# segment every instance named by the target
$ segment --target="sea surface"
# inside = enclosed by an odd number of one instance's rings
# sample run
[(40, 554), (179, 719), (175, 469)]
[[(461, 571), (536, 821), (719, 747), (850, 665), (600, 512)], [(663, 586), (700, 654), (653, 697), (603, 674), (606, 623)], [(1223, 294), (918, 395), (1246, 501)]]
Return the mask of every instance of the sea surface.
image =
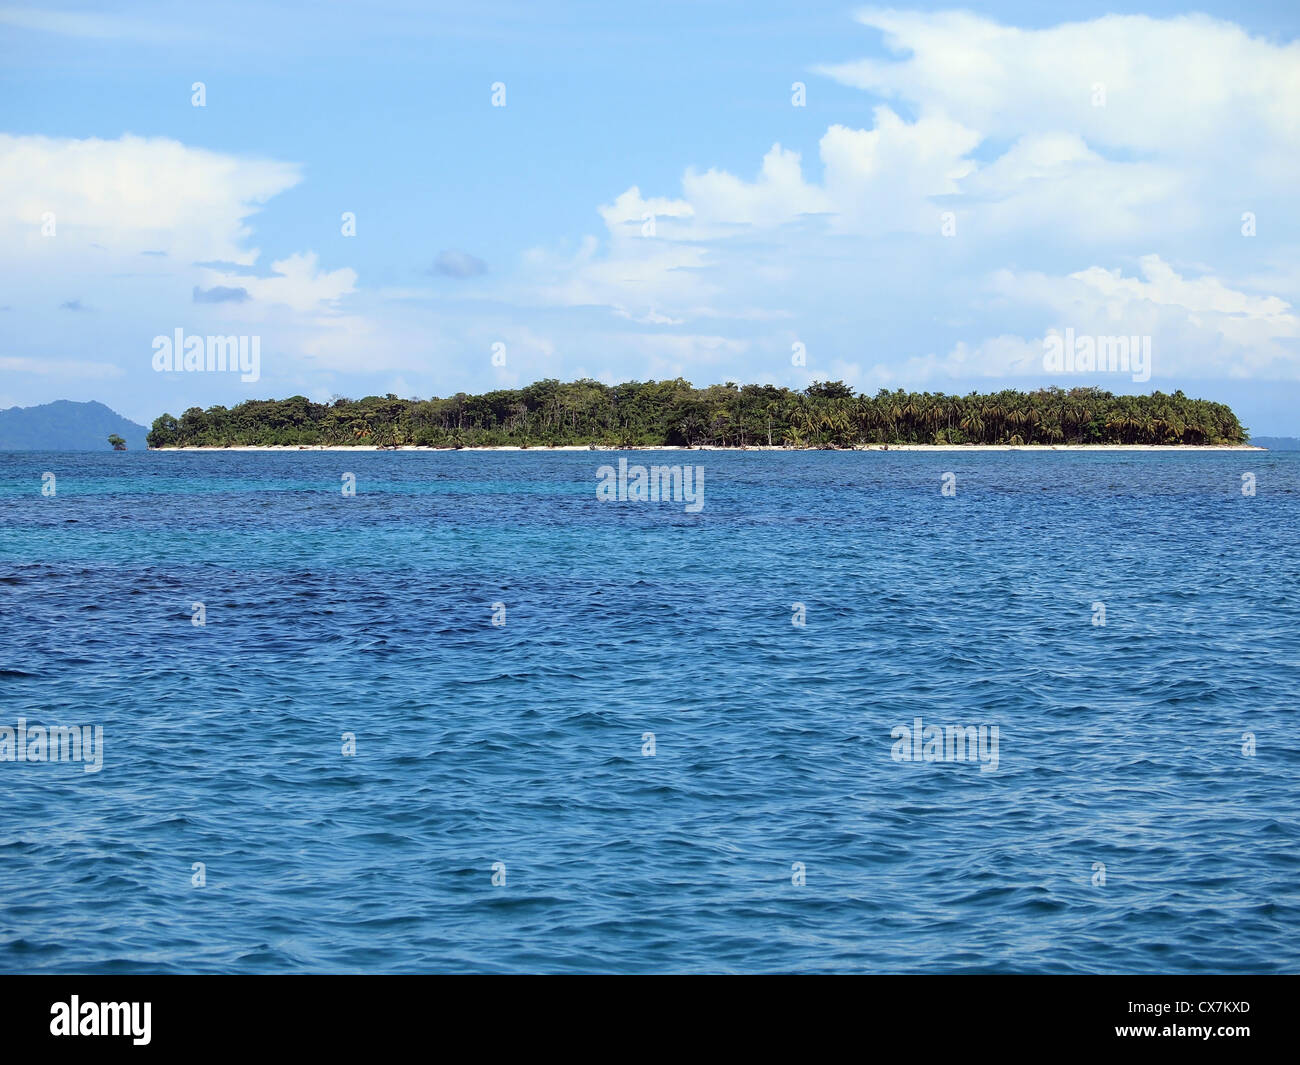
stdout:
[[(630, 462), (702, 465), (705, 506), (597, 499), (597, 469), (620, 452), (0, 454), (0, 727), (70, 725), (103, 727), (103, 764), (0, 760), (0, 972), (1294, 972), (1300, 969), (1300, 453), (621, 452)], [(997, 729), (997, 759), (901, 760), (914, 749), (896, 734), (928, 725)]]

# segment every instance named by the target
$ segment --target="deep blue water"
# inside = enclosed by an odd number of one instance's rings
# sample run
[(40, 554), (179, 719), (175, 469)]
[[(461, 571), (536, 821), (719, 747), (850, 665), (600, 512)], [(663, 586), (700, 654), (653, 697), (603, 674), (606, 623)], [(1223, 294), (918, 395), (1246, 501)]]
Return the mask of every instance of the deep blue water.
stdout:
[[(1300, 632), (1300, 453), (637, 453), (630, 461), (703, 464), (705, 507), (597, 500), (595, 471), (613, 452), (0, 454), (0, 725), (103, 725), (103, 770), (89, 774), (80, 763), (0, 762), (0, 971), (1028, 971), (1071, 972), (1296, 971), (1300, 966), (1300, 755), (1296, 726)], [(998, 763), (895, 761), (891, 731), (917, 719), (943, 726), (999, 726)], [(341, 496), (342, 472), (356, 473), (356, 498)], [(41, 496), (42, 472), (57, 475), (57, 495)], [(1257, 495), (1242, 496), (1241, 473), (1257, 475)], [(947, 471), (957, 474), (955, 498), (939, 491)]]

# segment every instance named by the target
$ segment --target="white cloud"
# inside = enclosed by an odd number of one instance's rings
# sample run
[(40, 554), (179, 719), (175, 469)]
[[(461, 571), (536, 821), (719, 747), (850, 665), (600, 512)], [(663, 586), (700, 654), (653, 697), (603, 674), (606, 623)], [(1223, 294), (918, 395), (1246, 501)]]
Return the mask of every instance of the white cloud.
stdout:
[[(883, 95), (915, 101), (924, 113), (940, 113), (987, 136), (1009, 138), (1073, 129), (1096, 146), (1173, 156), (1197, 164), (1254, 165), (1294, 174), (1300, 169), (1300, 113), (1293, 104), (1300, 95), (1300, 42), (1281, 46), (1250, 36), (1236, 25), (1197, 14), (1167, 19), (1114, 15), (1042, 29), (1013, 28), (971, 13), (868, 10), (857, 15), (860, 22), (883, 33), (886, 45), (899, 59), (865, 60), (819, 68), (843, 83)], [(1283, 159), (1252, 158), (1263, 143), (1292, 149)], [(1231, 160), (1229, 150), (1233, 145), (1251, 148), (1245, 159)], [(1104, 106), (1094, 106), (1094, 86), (1104, 87)]]
[(968, 155), (981, 140), (978, 133), (940, 116), (924, 117), (913, 123), (906, 123), (888, 107), (875, 108), (873, 130), (854, 130), (837, 124), (829, 129), (821, 141), (827, 195), (841, 228), (857, 231), (882, 232), (908, 230), (938, 233), (940, 198), (961, 192), (960, 180), (976, 169)]
[[(38, 260), (96, 243), (117, 259), (157, 250), (183, 262), (222, 260), (251, 265), (259, 253), (245, 246), (252, 233), (246, 222), (267, 200), (300, 182), (299, 168), (289, 163), (246, 159), (192, 147), (164, 138), (143, 138), (127, 134), (117, 140), (56, 138), (0, 134), (0, 224), (6, 236)], [(55, 237), (42, 236), (42, 226), (46, 213), (55, 215)]]
[(824, 191), (804, 183), (799, 154), (775, 144), (764, 157), (758, 178), (750, 184), (728, 173), (712, 169), (702, 175), (688, 169), (683, 181), (688, 216), (696, 216), (706, 225), (780, 225), (806, 214), (820, 214), (830, 209)]
[[(1152, 336), (1154, 371), (1161, 376), (1236, 377), (1257, 374), (1281, 379), (1300, 380), (1300, 320), (1291, 305), (1276, 296), (1254, 294), (1235, 288), (1212, 276), (1185, 278), (1156, 254), (1140, 258), (1141, 278), (1096, 266), (1063, 277), (999, 270), (989, 281), (993, 293), (1048, 311), (1043, 331), (1073, 329), (1076, 335)], [(982, 349), (970, 363), (980, 372), (1005, 373), (1007, 363), (995, 357), (1006, 354), (1005, 346), (996, 351)], [(1024, 361), (1022, 372), (1033, 372), (1041, 366), (1041, 336), (1033, 353)]]
[(309, 252), (296, 254), (272, 263), (273, 276), (263, 278), (239, 273), (210, 270), (205, 272), (205, 287), (244, 288), (255, 302), (270, 304), (280, 304), (297, 311), (310, 311), (319, 309), (354, 291), (357, 274), (350, 267), (328, 272), (318, 271), (318, 255)]
[(621, 235), (628, 232), (639, 236), (642, 228), (649, 220), (649, 216), (653, 216), (656, 229), (660, 218), (675, 219), (688, 218), (694, 213), (689, 203), (681, 200), (673, 200), (661, 197), (643, 198), (638, 187), (633, 186), (617, 197), (612, 204), (600, 206), (599, 211), (612, 235)]

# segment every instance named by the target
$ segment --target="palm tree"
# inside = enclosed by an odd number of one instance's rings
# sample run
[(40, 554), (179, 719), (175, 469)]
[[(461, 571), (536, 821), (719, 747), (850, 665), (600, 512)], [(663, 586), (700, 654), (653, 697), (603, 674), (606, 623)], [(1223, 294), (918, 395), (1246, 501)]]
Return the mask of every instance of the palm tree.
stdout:
[(996, 397), (991, 397), (989, 401), (982, 407), (981, 414), (983, 421), (988, 424), (990, 431), (990, 438), (995, 441), (1000, 439), (1002, 426), (1006, 415), (1005, 409)]
[(977, 443), (984, 442), (985, 425), (978, 411), (973, 410), (962, 418), (959, 424), (960, 430)]

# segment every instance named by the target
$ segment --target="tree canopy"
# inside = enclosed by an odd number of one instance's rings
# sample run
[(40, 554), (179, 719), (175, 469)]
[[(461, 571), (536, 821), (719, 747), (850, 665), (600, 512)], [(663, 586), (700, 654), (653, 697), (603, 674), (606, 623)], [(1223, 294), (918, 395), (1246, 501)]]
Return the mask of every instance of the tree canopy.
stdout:
[(629, 382), (611, 386), (589, 379), (565, 383), (549, 378), (521, 388), (422, 400), (389, 395), (315, 403), (301, 396), (187, 410), (178, 418), (166, 413), (153, 422), (148, 446), (367, 445), (396, 446), (591, 445), (632, 446), (680, 445), (849, 447), (860, 444), (1241, 444), (1247, 434), (1228, 406), (1182, 394), (1118, 395), (1090, 387), (959, 395), (880, 390), (874, 396), (860, 395), (842, 381), (818, 382), (801, 392), (771, 385), (720, 384), (698, 389), (681, 378), (668, 381)]

